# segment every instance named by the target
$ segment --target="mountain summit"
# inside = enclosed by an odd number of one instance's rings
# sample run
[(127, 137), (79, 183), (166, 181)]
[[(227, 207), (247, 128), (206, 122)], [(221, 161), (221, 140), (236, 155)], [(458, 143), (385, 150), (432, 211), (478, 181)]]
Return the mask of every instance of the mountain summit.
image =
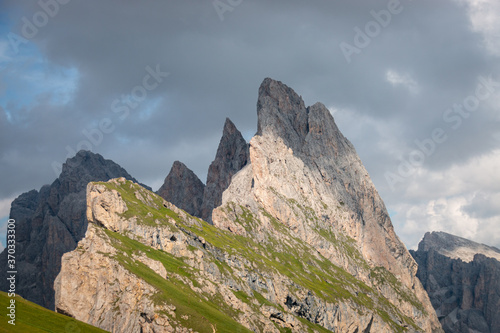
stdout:
[(481, 254), (487, 257), (494, 258), (500, 261), (500, 250), (496, 248), (447, 233), (443, 232), (427, 232), (424, 236), (418, 247), (418, 252), (428, 252), (432, 250), (452, 259), (459, 259), (465, 262), (471, 262), (476, 254)]
[[(122, 177), (137, 182), (127, 171), (112, 161), (104, 159), (101, 155), (82, 150), (63, 164), (62, 171), (58, 178), (50, 185), (43, 186), (39, 191), (33, 190), (23, 194), (14, 200), (11, 206), (10, 217), (16, 221), (16, 262), (19, 279), (16, 288), (18, 294), (31, 301), (50, 309), (54, 309), (54, 294), (53, 283), (61, 267), (61, 258), (64, 253), (74, 250), (87, 231), (86, 206), (86, 188), (88, 183), (92, 181), (106, 181), (113, 178)], [(0, 290), (8, 290), (6, 271), (2, 269), (0, 273)], [(7, 252), (5, 249), (0, 256), (0, 267), (7, 267)]]
[(203, 195), (205, 186), (192, 170), (189, 169), (186, 165), (179, 161), (175, 161), (169, 173), (165, 179), (164, 183), (157, 192), (158, 195), (194, 216), (201, 216), (201, 211), (203, 200)]

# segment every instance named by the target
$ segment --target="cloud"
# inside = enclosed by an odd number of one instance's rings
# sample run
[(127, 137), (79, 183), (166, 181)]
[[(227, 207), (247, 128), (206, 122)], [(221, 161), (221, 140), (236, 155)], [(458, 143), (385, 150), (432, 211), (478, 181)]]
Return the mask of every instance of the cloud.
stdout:
[(16, 198), (14, 197), (10, 198), (8, 198), (0, 200), (0, 252), (2, 251), (6, 244), (7, 223), (10, 211), (10, 208), (11, 202)]
[(483, 45), (488, 51), (495, 55), (500, 55), (500, 37), (498, 33), (500, 26), (500, 5), (497, 1), (491, 0), (465, 0), (461, 1), (467, 5), (471, 24), (473, 29), (483, 35)]
[[(247, 138), (256, 132), (256, 101), (259, 84), (266, 76), (281, 80), (299, 93), (309, 106), (318, 101), (330, 106), (341, 131), (352, 141), (386, 204), (394, 213), (394, 224), (405, 243), (413, 246), (428, 228), (449, 228), (453, 219), (463, 221), (455, 231), (500, 245), (500, 241), (480, 232), (489, 225), (492, 234), (500, 234), (500, 228), (487, 213), (488, 207), (479, 205), (481, 198), (494, 198), (499, 189), (484, 190), (484, 175), (489, 174), (495, 153), (500, 147), (499, 91), (481, 103), (455, 130), (442, 119), (445, 111), (474, 94), (480, 77), (489, 77), (500, 82), (500, 74), (496, 18), (500, 12), (497, 2), (472, 0), (417, 1), (401, 0), (402, 9), (348, 64), (339, 45), (344, 42), (352, 44), (357, 30), (375, 19), (372, 13), (387, 10), (387, 0), (337, 2), (315, 1), (244, 1), (221, 19), (211, 2), (183, 2), (161, 1), (125, 2), (116, 0), (103, 2), (72, 1), (59, 7), (58, 12), (16, 51), (9, 42), (9, 32), (22, 36), (25, 22), (42, 9), (36, 1), (8, 0), (0, 3), (0, 140), (0, 173), (5, 175), (0, 192), (0, 199), (7, 199), (17, 194), (52, 182), (56, 176), (52, 165), (61, 163), (91, 137), (96, 140), (91, 149), (120, 164), (139, 180), (158, 189), (174, 160), (182, 160), (204, 180), (209, 165), (215, 155), (225, 118), (230, 117)], [(430, 138), (435, 128), (444, 128), (448, 136), (413, 174), (392, 191), (383, 175), (394, 170), (418, 147), (414, 142)], [(170, 74), (124, 117), (112, 107), (117, 99), (123, 105), (142, 84), (148, 68), (158, 67)], [(100, 136), (96, 132), (103, 120), (111, 122), (113, 130)], [(433, 214), (418, 215), (412, 206)], [(467, 167), (479, 162), (475, 174)]]
[(476, 218), (489, 219), (487, 218), (497, 217), (500, 222), (500, 208), (498, 204), (500, 201), (500, 193), (489, 193), (481, 191), (476, 193), (469, 203), (462, 207), (463, 211), (472, 217)]
[(407, 88), (411, 93), (416, 94), (419, 92), (419, 88), (418, 83), (413, 80), (410, 75), (406, 74), (401, 74), (397, 72), (392, 70), (388, 70), (386, 73), (386, 78), (388, 82), (395, 86), (401, 85)]
[(500, 192), (500, 176), (497, 171), (500, 166), (500, 149), (472, 160), (465, 164), (454, 166), (444, 171), (423, 170), (421, 173), (410, 179), (406, 191), (400, 199), (391, 198), (389, 208), (399, 212), (392, 218), (398, 234), (406, 240), (408, 246), (415, 248), (422, 235), (429, 230), (444, 231), (487, 244), (499, 245), (500, 237), (498, 232), (500, 224), (500, 211), (497, 204)]

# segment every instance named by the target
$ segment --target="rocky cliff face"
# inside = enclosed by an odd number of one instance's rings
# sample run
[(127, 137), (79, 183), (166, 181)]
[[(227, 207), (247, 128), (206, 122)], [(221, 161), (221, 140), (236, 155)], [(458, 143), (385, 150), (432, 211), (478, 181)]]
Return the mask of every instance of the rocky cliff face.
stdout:
[[(125, 170), (115, 163), (100, 156), (87, 151), (79, 151), (75, 157), (68, 159), (63, 166), (61, 175), (50, 185), (43, 186), (39, 191), (33, 190), (21, 195), (12, 203), (10, 217), (16, 220), (16, 251), (17, 269), (19, 278), (17, 282), (17, 293), (27, 299), (50, 309), (54, 309), (54, 294), (53, 283), (61, 267), (61, 258), (64, 253), (74, 250), (77, 244), (83, 237), (87, 229), (87, 221), (85, 217), (86, 205), (86, 196), (85, 191), (88, 182), (100, 180), (104, 181), (117, 177), (124, 177), (136, 181)], [(7, 290), (5, 270), (0, 271), (0, 286), (2, 290)], [(0, 267), (6, 267), (6, 250), (0, 255)]]
[[(160, 197), (121, 177), (108, 182), (90, 183), (87, 189), (87, 217), (89, 224), (86, 235), (75, 250), (63, 255), (61, 271), (54, 284), (57, 311), (107, 330), (117, 332), (286, 332), (367, 332), (420, 331), (415, 321), (390, 304), (379, 289), (371, 287), (332, 263), (311, 246), (295, 236), (293, 232), (269, 216), (269, 223), (275, 227), (261, 232), (264, 239), (260, 240), (219, 229), (186, 213)], [(233, 205), (226, 212), (234, 214), (242, 228), (249, 231), (264, 224), (245, 207)], [(373, 278), (382, 281), (392, 276), (382, 269), (373, 269)]]
[(249, 162), (249, 147), (242, 135), (231, 121), (227, 117), (224, 127), (222, 137), (219, 144), (215, 159), (211, 164), (208, 171), (206, 186), (203, 198), (203, 203), (201, 216), (205, 221), (212, 222), (212, 212), (214, 208), (220, 206), (222, 202), (222, 194), (228, 187), (234, 174), (241, 170)]
[(204, 190), (205, 186), (195, 174), (181, 162), (175, 161), (168, 175), (165, 179), (164, 183), (157, 192), (158, 195), (194, 216), (200, 217), (202, 208)]
[[(416, 275), (417, 264), (395, 234), (384, 205), (350, 142), (340, 133), (329, 111), (320, 102), (308, 108), (294, 91), (280, 82), (266, 78), (259, 89), (257, 134), (252, 140), (247, 154), (243, 139), (238, 145), (226, 144), (225, 137), (241, 137), (227, 121), (213, 170), (215, 188), (222, 192), (221, 204), (213, 203), (212, 225), (191, 216), (152, 193), (122, 179), (104, 183), (90, 183), (87, 192), (87, 216), (90, 223), (86, 236), (75, 251), (66, 254), (56, 284), (56, 308), (60, 311), (103, 328), (116, 331), (151, 331), (246, 332), (312, 331), (359, 332), (441, 332), (441, 327), (427, 295)], [(133, 294), (139, 295), (131, 307), (127, 305)]]
[[(250, 164), (234, 176), (228, 189), (224, 192), (222, 206), (213, 211), (214, 225), (245, 235), (251, 235), (257, 239), (262, 239), (261, 230), (273, 227), (267, 224), (249, 232), (235, 222), (235, 217), (229, 213), (227, 207), (233, 204), (246, 207), (263, 221), (270, 220), (264, 215), (269, 214), (298, 237), (315, 248), (333, 263), (343, 268), (364, 282), (379, 289), (388, 300), (405, 314), (413, 318), (417, 324), (426, 331), (439, 330), (440, 326), (426, 293), (416, 277), (417, 265), (403, 244), (396, 235), (384, 204), (377, 192), (351, 143), (340, 133), (328, 109), (319, 102), (307, 108), (299, 96), (291, 89), (280, 82), (266, 78), (259, 89), (258, 107), (258, 133), (250, 142)], [(381, 280), (374, 278), (373, 269), (380, 269), (393, 278)], [(402, 282), (397, 287), (388, 282), (390, 280)], [(400, 291), (412, 297), (402, 297)]]
[(498, 249), (481, 244), (442, 232), (426, 233), (420, 244), (417, 251), (411, 251), (419, 266), (417, 274), (428, 294), (446, 333), (457, 332), (461, 333), (475, 332), (490, 333), (500, 331), (500, 262), (496, 259), (500, 254)]

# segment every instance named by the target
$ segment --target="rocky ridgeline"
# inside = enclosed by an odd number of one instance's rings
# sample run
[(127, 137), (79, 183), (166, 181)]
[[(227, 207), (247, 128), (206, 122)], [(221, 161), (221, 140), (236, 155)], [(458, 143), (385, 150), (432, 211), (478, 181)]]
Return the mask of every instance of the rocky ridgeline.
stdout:
[[(441, 331), (441, 327), (426, 293), (416, 276), (417, 265), (395, 233), (385, 207), (352, 145), (339, 131), (329, 111), (320, 102), (308, 108), (294, 91), (280, 82), (267, 78), (260, 87), (258, 101), (258, 132), (248, 145), (230, 121), (226, 122), (216, 158), (210, 168), (207, 184), (203, 191), (201, 215), (211, 216), (213, 226), (188, 214), (151, 193), (134, 189), (124, 181), (89, 185), (88, 216), (92, 229), (77, 250), (66, 255), (58, 284), (58, 310), (107, 329), (112, 325), (93, 307), (111, 309), (122, 324), (118, 330), (129, 330), (140, 324), (143, 330), (192, 328), (197, 331), (227, 330), (223, 323), (246, 330), (272, 332), (287, 329), (301, 333), (311, 327), (318, 331), (324, 329), (341, 332)], [(109, 276), (99, 284), (114, 286), (104, 300), (95, 293), (95, 282), (71, 286), (63, 281), (78, 280), (78, 274), (94, 267), (88, 259), (103, 256), (129, 271), (142, 281), (143, 290), (156, 290), (152, 293), (144, 291), (145, 303), (137, 305), (141, 310), (119, 309), (121, 291), (131, 289)], [(162, 189), (177, 188), (175, 201), (184, 209), (201, 195), (193, 190), (199, 182), (186, 168), (179, 165), (167, 177), (171, 182)], [(119, 251), (103, 251), (92, 247), (92, 237), (100, 237)], [(91, 295), (84, 310), (72, 312), (82, 291)], [(211, 318), (211, 326), (195, 327), (203, 313)], [(184, 298), (204, 305), (194, 309), (183, 303)], [(209, 307), (230, 316), (204, 313)], [(167, 296), (175, 290), (186, 293), (179, 297)], [(165, 306), (172, 310), (158, 311), (158, 306)], [(76, 270), (72, 265), (86, 265)]]
[[(85, 151), (81, 151), (63, 165), (61, 174), (52, 184), (43, 186), (39, 191), (33, 190), (23, 194), (14, 200), (11, 206), (10, 217), (16, 220), (16, 263), (19, 278), (16, 287), (16, 292), (26, 299), (50, 309), (54, 309), (54, 294), (53, 283), (61, 268), (61, 258), (64, 253), (74, 250), (87, 231), (87, 221), (85, 217), (86, 205), (86, 185), (92, 181), (106, 181), (113, 178), (120, 177), (137, 181), (117, 164), (110, 160), (106, 160), (100, 155)], [(7, 290), (6, 270), (0, 269), (0, 290)], [(7, 267), (7, 251), (3, 251), (0, 257), (0, 267)]]
[[(62, 261), (62, 269), (55, 282), (57, 311), (104, 329), (119, 332), (187, 332), (191, 330), (199, 332), (280, 332), (286, 329), (295, 332), (317, 331), (356, 332), (419, 331), (413, 317), (406, 316), (386, 299), (379, 287), (371, 287), (332, 263), (306, 242), (295, 236), (294, 232), (268, 214), (262, 222), (244, 206), (228, 205), (225, 209), (228, 214), (234, 214), (238, 224), (249, 233), (270, 224), (274, 227), (260, 230), (261, 239), (240, 235), (218, 228), (188, 214), (158, 196), (122, 178), (103, 183), (89, 183), (87, 190), (87, 217), (89, 225), (86, 235), (75, 250), (64, 255)], [(385, 270), (375, 268), (371, 271), (374, 279), (380, 280), (380, 287), (386, 286), (383, 280), (392, 278)], [(401, 287), (395, 280), (393, 285)]]
[(68, 160), (59, 179), (52, 186), (23, 194), (13, 204), (11, 214), (18, 222), (21, 285), (22, 295), (43, 305), (110, 331), (177, 332), (283, 332), (329, 331), (342, 332), (442, 332), (441, 326), (425, 291), (417, 277), (417, 264), (396, 235), (386, 209), (351, 143), (341, 134), (327, 108), (319, 102), (307, 108), (299, 95), (279, 81), (265, 79), (259, 89), (257, 108), (259, 129), (248, 145), (231, 121), (227, 120), (215, 159), (210, 166), (206, 186), (183, 163), (175, 162), (158, 195), (134, 183), (125, 170), (95, 154), (80, 152), (74, 167)]
[(428, 294), (445, 331), (451, 333), (461, 333), (478, 332), (485, 333), (500, 332), (500, 263), (498, 259), (500, 255), (500, 250), (459, 237), (442, 232), (426, 233), (417, 250), (411, 252), (419, 266), (417, 274)]

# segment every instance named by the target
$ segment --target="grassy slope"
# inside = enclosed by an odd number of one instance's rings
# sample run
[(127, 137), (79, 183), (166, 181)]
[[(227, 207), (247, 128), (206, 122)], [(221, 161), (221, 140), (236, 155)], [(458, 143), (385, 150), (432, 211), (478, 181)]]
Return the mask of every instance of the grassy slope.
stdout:
[[(198, 224), (187, 223), (176, 213), (163, 206), (161, 197), (149, 192), (152, 205), (146, 205), (138, 200), (135, 193), (140, 191), (146, 196), (145, 189), (128, 181), (124, 184), (100, 183), (110, 189), (118, 191), (129, 209), (123, 214), (124, 218), (137, 217), (137, 222), (145, 225), (166, 227), (175, 233), (180, 228), (204, 239), (215, 248), (219, 248), (224, 252), (245, 258), (252, 263), (247, 269), (257, 267), (260, 272), (276, 272), (287, 277), (297, 284), (309, 290), (326, 301), (334, 304), (343, 300), (353, 301), (361, 313), (367, 310), (377, 312), (397, 333), (407, 330), (396, 322), (398, 321), (418, 329), (411, 319), (403, 315), (391, 304), (376, 291), (321, 256), (313, 255), (316, 251), (307, 244), (292, 235), (288, 229), (265, 212), (276, 230), (286, 236), (287, 242), (278, 241), (273, 234), (268, 234), (266, 242), (256, 242), (250, 237), (239, 236), (217, 228), (197, 218)], [(213, 332), (208, 322), (215, 324), (220, 331), (234, 332), (235, 327), (243, 333), (247, 330), (232, 320), (237, 313), (221, 300), (213, 299), (207, 302), (208, 295), (198, 295), (194, 292), (179, 279), (163, 279), (143, 264), (131, 259), (132, 252), (141, 251), (151, 258), (162, 262), (167, 271), (189, 279), (195, 286), (198, 282), (195, 271), (183, 262), (183, 258), (177, 258), (165, 252), (153, 249), (129, 238), (125, 235), (106, 231), (107, 235), (113, 240), (115, 248), (125, 255), (114, 257), (127, 269), (157, 288), (158, 302), (177, 305), (177, 314), (187, 314), (192, 319), (178, 324), (189, 326), (194, 325), (196, 330)], [(236, 222), (241, 224), (248, 231), (262, 223), (245, 208), (230, 204), (223, 208), (236, 214)], [(272, 304), (256, 292), (252, 295), (247, 295), (243, 292), (238, 292), (234, 295), (251, 306), (258, 305), (248, 299), (256, 299), (260, 305), (267, 304), (283, 309), (280, 304)], [(366, 265), (360, 254), (347, 242), (340, 243), (333, 235), (324, 235), (325, 239), (343, 246), (338, 250), (346, 251), (355, 259)], [(381, 283), (398, 282), (396, 278), (381, 267), (372, 272)], [(226, 277), (231, 277), (237, 282), (240, 278), (232, 274), (232, 269), (226, 264), (208, 255)], [(311, 330), (324, 331), (321, 326), (302, 320)], [(404, 298), (411, 298), (401, 290), (391, 285), (394, 289), (400, 291)], [(197, 250), (193, 245), (192, 250)]]
[(11, 319), (5, 316), (10, 299), (5, 292), (0, 292), (0, 308), (2, 312), (0, 327), (0, 332), (18, 332), (23, 333), (30, 332), (61, 332), (65, 333), (72, 332), (96, 332), (107, 332), (100, 329), (74, 319), (58, 313), (51, 311), (36, 304), (28, 301), (16, 295), (16, 325), (11, 325), (6, 322)]

